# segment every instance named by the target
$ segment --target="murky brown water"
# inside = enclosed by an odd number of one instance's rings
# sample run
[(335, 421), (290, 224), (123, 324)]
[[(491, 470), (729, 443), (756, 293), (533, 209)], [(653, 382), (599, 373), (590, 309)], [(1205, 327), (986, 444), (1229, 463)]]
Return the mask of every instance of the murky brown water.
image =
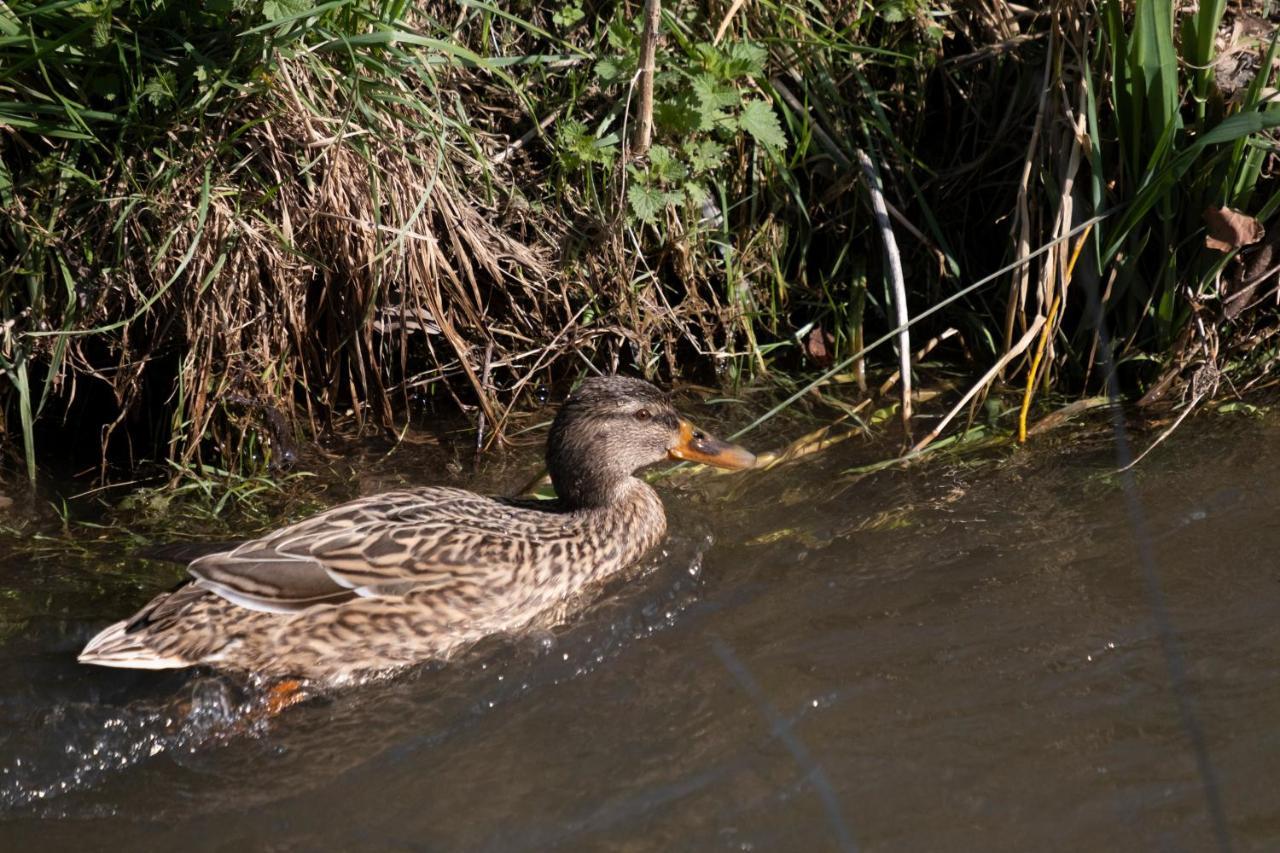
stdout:
[[(620, 589), (555, 638), (493, 643), (474, 660), (297, 707), (267, 726), (209, 744), (202, 734), (225, 715), (226, 687), (208, 675), (129, 673), (77, 667), (73, 653), (92, 632), (173, 581), (112, 551), (33, 560), (0, 554), (0, 585), (24, 604), (0, 625), (0, 849), (16, 849), (670, 850), (1206, 850), (1216, 846), (1203, 781), (1169, 675), (1126, 499), (1110, 442), (1095, 439), (1069, 450), (1039, 450), (984, 464), (937, 463), (855, 479), (840, 473), (869, 455), (854, 443), (779, 470), (671, 483), (666, 488), (673, 537), (651, 573)], [(1146, 518), (1158, 579), (1185, 663), (1186, 690), (1236, 850), (1280, 848), (1280, 628), (1279, 421), (1203, 418), (1188, 423), (1137, 472), (1137, 505)], [(485, 473), (483, 485), (517, 484), (528, 469), (515, 462)], [(450, 480), (437, 470), (407, 470), (411, 482)], [(193, 699), (195, 711), (178, 715), (173, 697)]]

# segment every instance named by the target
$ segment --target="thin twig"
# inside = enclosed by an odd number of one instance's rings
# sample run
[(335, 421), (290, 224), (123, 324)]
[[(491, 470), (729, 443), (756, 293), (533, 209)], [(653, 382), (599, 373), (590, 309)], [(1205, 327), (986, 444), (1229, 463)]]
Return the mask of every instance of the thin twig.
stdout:
[[(494, 342), (490, 338), (486, 347), (481, 382), (484, 388), (488, 389), (490, 380)], [(481, 409), (478, 419), (477, 432), (475, 444), (475, 456), (478, 461), (483, 449), (486, 425), (485, 411)]]
[(861, 149), (856, 149), (856, 155), (865, 175), (876, 221), (881, 233), (885, 258), (895, 310), (896, 321), (899, 327), (898, 344), (900, 366), (902, 407), (901, 417), (906, 441), (911, 442), (911, 358), (909, 320), (901, 261), (882, 191), (882, 180), (875, 162)]
[(847, 170), (852, 168), (852, 162), (821, 124), (789, 89), (779, 77), (773, 77), (770, 81), (772, 86), (788, 105), (795, 112), (809, 117), (809, 125), (814, 137), (838, 165)]
[[(952, 327), (947, 329), (939, 335), (932, 338), (919, 350), (913, 355), (913, 359), (917, 364), (924, 359), (937, 345), (958, 333), (956, 328)], [(900, 376), (900, 371), (895, 371), (883, 382), (878, 391), (879, 395), (883, 396), (898, 380)]]
[[(820, 118), (809, 112), (781, 79), (774, 77), (770, 81), (773, 88), (789, 107), (795, 112), (806, 116), (813, 137), (839, 167), (847, 171), (852, 171), (853, 163), (823, 126)], [(937, 256), (945, 257), (939, 248), (904, 216), (893, 204), (886, 199), (885, 203), (890, 215), (902, 225), (915, 238)]]
[(541, 135), (559, 116), (563, 110), (563, 106), (555, 109), (535, 126), (492, 158), (491, 163), (500, 164), (504, 162), (536, 137)]
[[(1037, 156), (1051, 85), (1052, 72), (1055, 66), (1055, 29), (1051, 28), (1049, 46), (1046, 56), (1044, 73), (1038, 108), (1020, 178), (1016, 206), (1016, 217), (1015, 260), (1025, 260), (1031, 243), (1029, 193), (1030, 182)], [(1007, 349), (1012, 340), (1016, 317), (1024, 310), (1030, 272), (1026, 267), (1020, 267), (1012, 280), (1008, 306), (1005, 319), (1004, 344)]]
[(729, 25), (736, 14), (744, 4), (746, 0), (733, 0), (732, 5), (723, 18), (717, 29), (713, 40), (713, 44), (718, 44), (723, 37)]
[(1132, 469), (1179, 427), (1183, 421), (1203, 399), (1202, 395), (1196, 395), (1167, 429), (1163, 432), (1144, 450), (1135, 458), (1127, 464), (1117, 470), (1116, 473), (1122, 473)]
[(978, 392), (989, 384), (1006, 365), (1028, 348), (1046, 321), (1044, 315), (1037, 315), (1027, 331), (988, 371), (979, 381), (972, 386), (955, 406), (938, 424), (932, 431), (911, 448), (911, 455), (921, 452), (935, 439)]
[(1102, 395), (1074, 401), (1046, 415), (1028, 428), (1028, 435), (1033, 436), (1056, 428), (1067, 422), (1070, 418), (1110, 404), (1110, 399)]

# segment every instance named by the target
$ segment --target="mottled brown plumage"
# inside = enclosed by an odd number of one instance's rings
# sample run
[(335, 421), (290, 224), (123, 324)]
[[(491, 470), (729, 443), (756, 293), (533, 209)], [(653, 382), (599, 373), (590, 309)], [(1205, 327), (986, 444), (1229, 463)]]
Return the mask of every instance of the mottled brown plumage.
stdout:
[(587, 380), (562, 406), (548, 438), (547, 464), (559, 498), (549, 501), (486, 497), (451, 487), (408, 489), (357, 499), (230, 549), (197, 558), (189, 564), (192, 582), (155, 598), (135, 616), (104, 629), (81, 652), (80, 662), (110, 666), (157, 669), (203, 664), (269, 678), (292, 677), (330, 684), (352, 682), (426, 660), (443, 660), (488, 635), (560, 622), (591, 588), (635, 562), (663, 538), (667, 523), (660, 498), (634, 471), (669, 457), (739, 468), (753, 465), (751, 453), (708, 437), (680, 419), (663, 393), (641, 380), (613, 377)]

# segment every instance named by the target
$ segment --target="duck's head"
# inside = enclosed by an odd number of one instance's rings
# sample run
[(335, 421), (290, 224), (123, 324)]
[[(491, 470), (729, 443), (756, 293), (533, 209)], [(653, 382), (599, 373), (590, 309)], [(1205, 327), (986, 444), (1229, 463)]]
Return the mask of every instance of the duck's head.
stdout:
[(611, 502), (637, 469), (668, 459), (684, 460), (733, 469), (748, 468), (755, 464), (755, 456), (741, 447), (718, 440), (695, 427), (676, 412), (667, 395), (643, 380), (617, 376), (586, 379), (566, 400), (551, 427), (547, 448), (547, 467), (558, 496), (571, 507), (601, 506)]

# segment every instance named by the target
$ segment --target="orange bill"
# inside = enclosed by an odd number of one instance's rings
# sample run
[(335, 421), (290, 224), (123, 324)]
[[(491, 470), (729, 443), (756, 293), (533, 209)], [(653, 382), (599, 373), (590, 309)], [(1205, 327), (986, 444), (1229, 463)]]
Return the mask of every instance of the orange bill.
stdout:
[(757, 461), (755, 455), (740, 446), (725, 442), (708, 435), (685, 420), (680, 420), (680, 437), (678, 443), (669, 450), (669, 456), (674, 459), (705, 464), (728, 469), (744, 469), (753, 467)]

